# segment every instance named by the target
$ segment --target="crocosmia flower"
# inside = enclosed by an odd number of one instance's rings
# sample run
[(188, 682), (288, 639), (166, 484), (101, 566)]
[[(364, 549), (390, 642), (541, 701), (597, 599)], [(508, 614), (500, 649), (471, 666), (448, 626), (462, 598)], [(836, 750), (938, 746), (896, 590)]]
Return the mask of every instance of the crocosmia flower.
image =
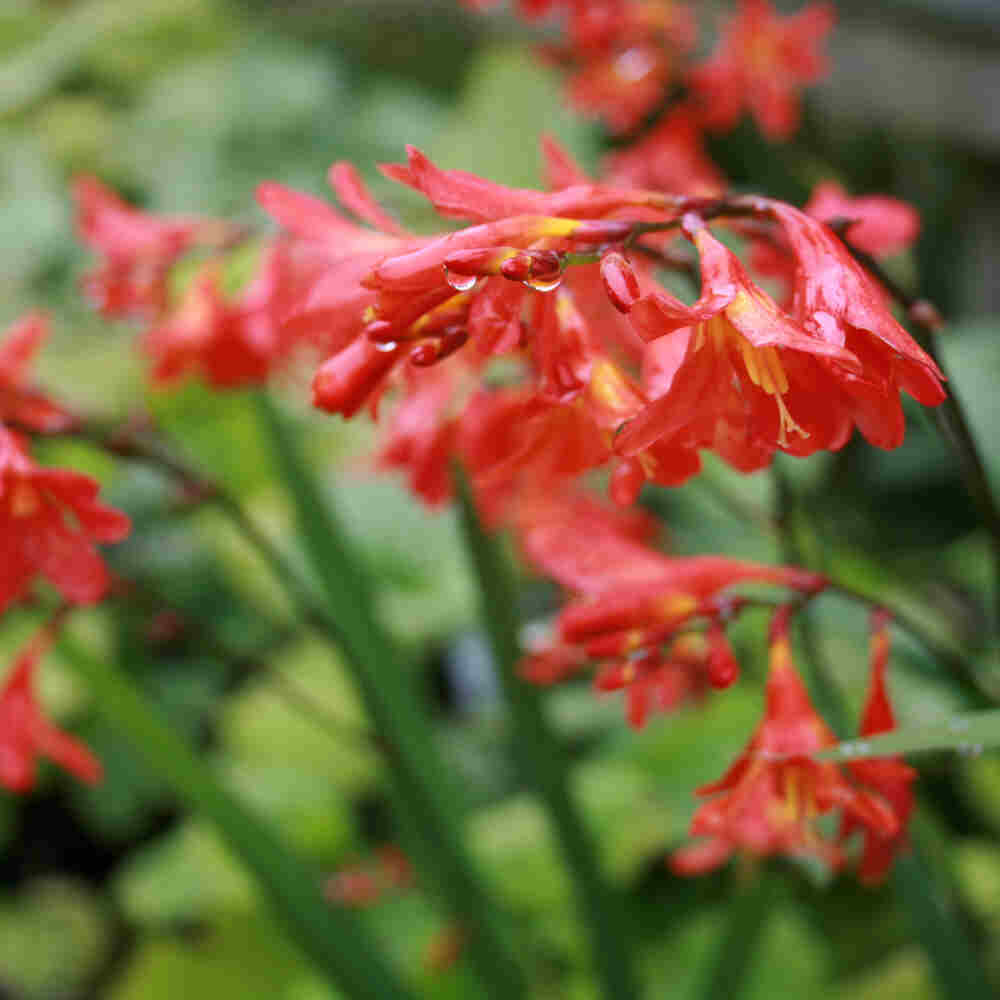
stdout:
[(14, 600), (24, 595), (36, 575), (41, 575), (54, 585), (69, 602), (85, 604), (92, 603), (104, 596), (109, 580), (108, 573), (94, 543), (119, 541), (129, 532), (130, 522), (125, 515), (97, 501), (98, 484), (92, 479), (66, 469), (39, 467), (29, 456), (20, 440), (10, 432), (0, 427), (0, 613)]
[(194, 245), (221, 245), (232, 235), (232, 227), (218, 221), (184, 216), (159, 216), (143, 212), (129, 205), (95, 178), (84, 176), (74, 180), (74, 193), (77, 205), (77, 225), (82, 241), (102, 257), (100, 267), (83, 278), (83, 288), (96, 307), (107, 317), (126, 316), (156, 317), (167, 305), (169, 269), (178, 257)]
[(686, 220), (686, 229), (699, 250), (703, 277), (702, 297), (690, 307), (658, 289), (638, 299), (629, 314), (641, 335), (652, 342), (647, 356), (644, 389), (653, 400), (616, 438), (616, 451), (626, 456), (659, 440), (713, 450), (743, 472), (765, 467), (776, 449), (800, 456), (844, 446), (855, 424), (872, 444), (889, 449), (901, 444), (905, 427), (898, 392), (903, 389), (927, 406), (944, 399), (940, 370), (891, 315), (885, 296), (827, 227), (782, 202), (761, 203), (782, 225), (796, 263), (794, 294), (787, 312), (750, 279), (738, 259), (697, 220)]
[(94, 783), (100, 779), (102, 772), (100, 763), (84, 745), (52, 724), (43, 714), (35, 690), (35, 678), (39, 661), (52, 642), (54, 626), (50, 626), (38, 634), (18, 656), (0, 691), (0, 786), (16, 793), (28, 792), (35, 784), (37, 759), (47, 758), (85, 782)]
[(858, 787), (834, 763), (815, 760), (811, 755), (837, 742), (832, 732), (813, 707), (792, 661), (788, 631), (789, 608), (785, 606), (776, 613), (771, 628), (770, 661), (764, 717), (744, 750), (721, 779), (698, 790), (699, 795), (708, 799), (697, 809), (691, 824), (691, 835), (702, 839), (675, 852), (670, 860), (675, 872), (694, 875), (720, 866), (738, 849), (758, 855), (783, 854), (815, 857), (836, 870), (843, 864), (843, 854), (837, 843), (825, 835), (817, 821), (826, 814), (839, 809), (847, 820), (888, 838), (897, 834), (901, 821), (886, 798)]
[(168, 381), (192, 370), (200, 371), (211, 385), (222, 388), (256, 384), (264, 381), (273, 369), (288, 358), (295, 343), (281, 323), (288, 308), (287, 293), (289, 261), (287, 248), (279, 243), (265, 250), (257, 277), (232, 301), (222, 294), (220, 269), (210, 262), (197, 274), (180, 302), (162, 321), (153, 325), (143, 336), (143, 348), (154, 359), (153, 378), (158, 381)]
[(834, 7), (827, 3), (813, 3), (790, 17), (780, 16), (768, 0), (742, 0), (739, 10), (725, 27), (717, 47), (709, 61), (695, 68), (691, 75), (692, 90), (701, 98), (706, 123), (713, 127), (727, 129), (736, 126), (744, 107), (753, 113), (765, 135), (774, 140), (788, 139), (799, 124), (799, 89), (820, 79), (826, 73), (826, 62), (819, 48), (834, 23)]
[(793, 567), (771, 566), (714, 556), (670, 557), (648, 545), (650, 526), (632, 512), (605, 508), (569, 494), (523, 503), (514, 526), (527, 560), (574, 595), (557, 616), (553, 636), (532, 642), (520, 671), (535, 683), (553, 684), (593, 663), (599, 667), (593, 682), (597, 691), (625, 691), (627, 720), (635, 727), (643, 726), (651, 712), (670, 710), (687, 699), (703, 695), (711, 688), (724, 688), (736, 681), (740, 670), (725, 634), (725, 623), (743, 607), (743, 599), (733, 590), (740, 584), (765, 584), (810, 594), (825, 587), (824, 577)]
[[(890, 804), (899, 822), (899, 829), (890, 835), (860, 823), (854, 817), (846, 816), (841, 826), (841, 838), (845, 839), (858, 829), (863, 830), (863, 849), (858, 871), (859, 880), (866, 883), (879, 883), (886, 876), (896, 855), (906, 842), (906, 828), (914, 803), (912, 785), (917, 775), (899, 756), (851, 761), (845, 765), (861, 787), (879, 795)], [(861, 737), (872, 736), (895, 729), (896, 723), (886, 684), (886, 674), (890, 651), (890, 643), (887, 613), (877, 610), (872, 617), (871, 650), (871, 679), (861, 719), (860, 732)]]
[(665, 291), (656, 289), (639, 299), (629, 313), (638, 332), (653, 344), (647, 355), (644, 387), (653, 400), (636, 418), (626, 424), (616, 440), (616, 451), (627, 456), (661, 439), (691, 448), (711, 448), (742, 472), (766, 467), (775, 449), (802, 455), (843, 446), (851, 430), (847, 412), (835, 403), (844, 395), (838, 384), (862, 373), (859, 361), (843, 344), (806, 330), (753, 283), (733, 253), (711, 235), (704, 225), (690, 231), (701, 257), (703, 284), (701, 298), (689, 307)]
[(871, 276), (854, 260), (845, 246), (828, 227), (803, 212), (779, 201), (770, 201), (769, 210), (779, 222), (797, 264), (790, 313), (811, 334), (854, 355), (860, 363), (860, 371), (849, 371), (843, 366), (828, 365), (843, 391), (849, 416), (871, 443), (890, 450), (902, 443), (905, 427), (899, 396), (900, 388), (924, 405), (935, 406), (945, 398), (944, 377), (935, 362), (916, 343), (891, 314), (886, 294)]
[(803, 209), (805, 213), (823, 222), (829, 222), (839, 219), (853, 221), (846, 233), (852, 245), (876, 257), (897, 253), (911, 246), (919, 234), (921, 222), (919, 213), (910, 205), (898, 199), (883, 195), (850, 196), (841, 185), (833, 181), (826, 181), (816, 185), (808, 202)]
[(704, 145), (701, 118), (692, 107), (682, 106), (673, 110), (647, 134), (638, 141), (612, 156), (607, 165), (609, 183), (618, 186), (650, 188), (681, 194), (704, 197), (722, 194), (725, 187), (725, 177), (709, 156)]
[(3, 334), (0, 343), (0, 420), (26, 430), (45, 432), (52, 432), (65, 429), (73, 424), (73, 418), (34, 387), (29, 381), (28, 370), (39, 348), (48, 336), (49, 328), (47, 317), (41, 313), (32, 313), (20, 319)]

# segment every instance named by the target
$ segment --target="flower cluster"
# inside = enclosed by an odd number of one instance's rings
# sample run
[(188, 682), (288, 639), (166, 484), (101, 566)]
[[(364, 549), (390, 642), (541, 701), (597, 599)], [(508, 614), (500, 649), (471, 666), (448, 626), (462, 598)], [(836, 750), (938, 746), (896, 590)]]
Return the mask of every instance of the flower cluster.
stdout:
[[(109, 587), (109, 574), (95, 545), (122, 540), (131, 525), (127, 516), (99, 502), (97, 482), (69, 469), (41, 467), (31, 457), (28, 433), (50, 434), (74, 429), (76, 418), (32, 383), (29, 371), (33, 358), (50, 331), (46, 316), (35, 312), (22, 318), (6, 331), (0, 343), (0, 616), (15, 602), (29, 598), (39, 577), (54, 586), (65, 602), (88, 605), (101, 599)], [(101, 770), (87, 750), (44, 720), (33, 691), (36, 666), (51, 638), (52, 627), (48, 628), (17, 658), (0, 692), (0, 785), (14, 791), (25, 791), (34, 783), (35, 759), (44, 755), (89, 782), (97, 779)]]
[[(552, 684), (591, 668), (598, 692), (622, 691), (631, 726), (732, 685), (741, 673), (726, 627), (747, 608), (780, 605), (772, 626), (765, 717), (743, 753), (720, 781), (706, 788), (691, 829), (697, 841), (673, 855), (677, 871), (708, 871), (736, 852), (809, 854), (838, 869), (846, 863), (848, 838), (862, 832), (861, 880), (880, 879), (905, 839), (913, 773), (898, 759), (839, 765), (815, 758), (835, 740), (811, 704), (791, 660), (788, 617), (826, 588), (825, 577), (798, 567), (765, 565), (713, 555), (670, 557), (656, 545), (656, 522), (634, 506), (647, 485), (676, 487), (698, 474), (705, 451), (746, 473), (766, 468), (778, 452), (797, 457), (844, 448), (856, 429), (878, 448), (896, 448), (905, 436), (901, 391), (930, 407), (945, 399), (942, 371), (894, 317), (889, 293), (858, 260), (904, 250), (916, 238), (920, 219), (909, 206), (882, 196), (854, 198), (832, 181), (820, 183), (803, 209), (772, 198), (727, 194), (727, 179), (708, 154), (707, 132), (734, 127), (748, 109), (769, 141), (787, 139), (798, 125), (800, 90), (825, 72), (821, 48), (834, 18), (824, 2), (782, 17), (764, 0), (742, 0), (711, 54), (697, 62), (697, 22), (690, 7), (672, 0), (521, 0), (520, 14), (559, 26), (561, 37), (543, 55), (567, 71), (569, 99), (618, 134), (617, 147), (591, 177), (552, 138), (542, 140), (547, 190), (513, 188), (435, 163), (417, 148), (380, 169), (387, 178), (419, 193), (448, 224), (435, 233), (413, 233), (374, 199), (354, 166), (336, 162), (328, 174), (338, 205), (268, 181), (258, 186), (257, 202), (272, 223), (265, 235), (210, 218), (153, 215), (128, 205), (91, 177), (76, 182), (79, 232), (100, 260), (83, 287), (105, 316), (139, 319), (153, 379), (164, 383), (196, 371), (218, 389), (258, 384), (299, 356), (316, 359), (311, 395), (317, 409), (349, 419), (366, 411), (382, 425), (376, 464), (402, 473), (414, 493), (432, 507), (451, 498), (451, 465), (462, 463), (484, 518), (513, 532), (526, 562), (562, 587), (566, 598), (544, 640), (532, 643), (521, 672), (536, 683)], [(45, 329), (41, 320), (29, 316), (0, 351), (0, 457), (0, 607), (21, 598), (41, 574), (74, 603), (97, 600), (108, 582), (93, 543), (119, 539), (128, 528), (122, 516), (96, 503), (96, 485), (74, 473), (36, 467), (20, 434), (70, 429), (73, 418), (26, 383), (25, 367)], [(345, 905), (365, 905), (401, 882), (400, 867), (384, 856), (377, 864), (342, 871), (327, 885), (329, 897)], [(872, 687), (861, 725), (866, 735), (895, 725), (886, 693), (887, 630), (881, 618), (873, 629)], [(237, 246), (257, 254), (257, 273), (241, 290), (230, 289), (230, 257)], [(840, 830), (831, 837), (815, 819), (839, 812)], [(672, 292), (681, 276), (693, 284), (687, 301)]]
[[(697, 790), (707, 800), (695, 811), (690, 833), (699, 839), (673, 853), (672, 866), (680, 874), (696, 874), (710, 870), (725, 862), (734, 850), (745, 850), (757, 855), (782, 854), (813, 857), (838, 870), (846, 861), (842, 844), (854, 831), (863, 831), (864, 847), (858, 870), (863, 881), (874, 882), (885, 876), (895, 853), (905, 841), (905, 826), (912, 808), (912, 771), (896, 758), (860, 761), (843, 766), (813, 756), (836, 743), (834, 735), (812, 705), (804, 685), (793, 664), (788, 630), (790, 610), (786, 605), (777, 611), (771, 624), (769, 673), (765, 693), (765, 714), (745, 749), (720, 779)], [(893, 728), (893, 720), (885, 685), (888, 644), (885, 620), (878, 619), (873, 632), (872, 680), (861, 728), (863, 736)], [(836, 810), (842, 816), (839, 834), (826, 836), (818, 820)]]
[(0, 691), (0, 786), (12, 792), (25, 792), (33, 787), (36, 777), (36, 763), (39, 758), (47, 758), (85, 782), (92, 783), (100, 779), (102, 771), (100, 764), (85, 746), (57, 728), (45, 718), (38, 703), (35, 682), (38, 664), (53, 640), (58, 623), (54, 620), (40, 632), (18, 656)]
[[(532, 20), (558, 11), (563, 42), (544, 48), (543, 55), (568, 69), (567, 93), (571, 102), (580, 109), (601, 118), (612, 132), (628, 132), (676, 93), (690, 93), (690, 108), (697, 113), (701, 128), (726, 129), (736, 126), (744, 109), (750, 110), (769, 139), (787, 139), (799, 124), (799, 89), (822, 78), (827, 68), (820, 48), (835, 20), (831, 3), (814, 2), (792, 16), (780, 16), (768, 0), (742, 0), (737, 11), (723, 24), (717, 46), (705, 62), (692, 61), (699, 27), (692, 7), (672, 0), (549, 0), (519, 4), (520, 14)], [(490, 5), (482, 0), (465, 0), (474, 9)]]

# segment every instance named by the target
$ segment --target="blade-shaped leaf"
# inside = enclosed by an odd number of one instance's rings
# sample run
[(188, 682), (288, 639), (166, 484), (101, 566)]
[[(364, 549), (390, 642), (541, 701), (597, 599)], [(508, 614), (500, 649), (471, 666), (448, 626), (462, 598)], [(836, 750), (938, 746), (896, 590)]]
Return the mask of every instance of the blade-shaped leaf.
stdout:
[(501, 908), (490, 896), (461, 839), (458, 808), (459, 797), (452, 776), (436, 749), (433, 730), (398, 649), (376, 616), (373, 584), (306, 461), (288, 424), (265, 394), (255, 396), (260, 422), (270, 439), (278, 466), (294, 503), (305, 552), (326, 598), (316, 623), (340, 646), (373, 723), (379, 746), (384, 750), (391, 775), (391, 785), (402, 829), (411, 834), (408, 846), (417, 851), (417, 865), (436, 882), (453, 915), (467, 932), (466, 947), (490, 996), (512, 1000), (527, 994), (523, 974), (509, 941)]
[(843, 742), (817, 755), (821, 759), (846, 761), (938, 750), (954, 750), (965, 753), (979, 753), (986, 749), (1000, 747), (1000, 709), (956, 715), (945, 722), (933, 725), (908, 727), (877, 735)]
[(910, 833), (910, 849), (895, 861), (892, 879), (894, 888), (903, 904), (908, 918), (927, 955), (943, 996), (956, 1000), (988, 1000), (996, 995), (953, 906), (953, 895), (946, 869), (931, 864), (920, 823), (916, 823)]
[(749, 976), (757, 948), (769, 918), (773, 912), (778, 881), (774, 875), (761, 870), (750, 884), (745, 885), (728, 905), (728, 918), (717, 948), (702, 975), (696, 995), (707, 1000), (724, 997), (728, 1000), (736, 1000), (749, 984)]
[(72, 636), (64, 636), (59, 647), (64, 658), (87, 682), (97, 707), (113, 727), (124, 736), (181, 801), (214, 823), (235, 855), (251, 870), (295, 939), (335, 987), (351, 998), (402, 1000), (411, 996), (380, 956), (375, 946), (353, 915), (330, 906), (321, 898), (321, 878), (283, 844), (277, 834), (242, 804), (216, 779), (207, 765), (144, 698), (130, 678), (114, 664), (92, 654)]
[(571, 873), (580, 908), (590, 930), (593, 953), (607, 997), (624, 1000), (638, 995), (626, 942), (630, 939), (619, 902), (605, 883), (591, 840), (573, 801), (569, 785), (568, 762), (543, 713), (536, 688), (517, 675), (520, 652), (517, 633), (516, 588), (509, 565), (496, 539), (485, 534), (463, 473), (456, 469), (455, 475), (465, 537), (480, 588), (482, 611), (498, 672), (510, 712), (512, 727), (512, 749), (525, 782), (536, 791), (559, 837), (561, 850)]

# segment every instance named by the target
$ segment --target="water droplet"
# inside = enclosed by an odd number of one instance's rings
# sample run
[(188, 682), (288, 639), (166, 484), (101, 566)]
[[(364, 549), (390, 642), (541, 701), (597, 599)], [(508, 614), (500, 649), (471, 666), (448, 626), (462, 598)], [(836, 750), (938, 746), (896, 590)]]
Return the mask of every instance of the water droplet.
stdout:
[(536, 279), (530, 279), (523, 282), (525, 286), (541, 292), (550, 292), (556, 290), (561, 284), (562, 280), (561, 276), (549, 281), (544, 281)]
[(477, 278), (473, 275), (465, 275), (459, 274), (445, 267), (445, 278), (448, 284), (457, 291), (468, 291), (476, 284)]
[(858, 754), (867, 754), (871, 752), (871, 747), (870, 743), (862, 741), (858, 741), (855, 745), (856, 750)]
[(619, 77), (629, 82), (636, 82), (644, 78), (654, 67), (655, 63), (649, 53), (638, 47), (633, 47), (621, 54), (615, 61), (615, 70)]
[(397, 349), (398, 345), (395, 341), (380, 341), (374, 343), (375, 349), (381, 352), (388, 353)]
[(842, 756), (847, 757), (853, 756), (855, 751), (855, 747), (853, 743), (845, 743), (841, 745), (841, 752)]

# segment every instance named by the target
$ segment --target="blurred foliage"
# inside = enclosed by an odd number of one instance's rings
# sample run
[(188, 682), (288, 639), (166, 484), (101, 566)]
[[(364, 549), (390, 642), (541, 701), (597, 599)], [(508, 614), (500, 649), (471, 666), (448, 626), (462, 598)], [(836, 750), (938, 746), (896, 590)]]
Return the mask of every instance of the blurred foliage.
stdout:
[[(551, 131), (591, 168), (601, 156), (600, 132), (563, 108), (554, 72), (538, 64), (506, 24), (478, 21), (449, 0), (331, 3), (200, 0), (15, 0), (0, 12), (0, 326), (39, 302), (53, 310), (56, 329), (42, 375), (77, 405), (111, 418), (142, 396), (172, 438), (238, 495), (272, 538), (288, 539), (293, 519), (246, 397), (211, 393), (195, 382), (170, 390), (147, 391), (130, 331), (93, 318), (75, 292), (86, 254), (73, 242), (67, 181), (77, 171), (93, 172), (152, 210), (226, 215), (263, 226), (252, 191), (266, 177), (322, 195), (330, 162), (350, 158), (407, 223), (427, 227), (432, 217), (419, 199), (375, 174), (375, 161), (401, 159), (405, 142), (420, 145), (442, 162), (515, 184), (539, 183), (538, 132)], [(308, 857), (331, 872), (395, 837), (382, 772), (349, 678), (328, 648), (308, 632), (287, 636), (292, 611), (264, 565), (213, 511), (192, 512), (158, 474), (133, 466), (116, 467), (84, 446), (59, 444), (45, 454), (98, 475), (141, 528), (111, 556), (117, 571), (171, 604), (182, 624), (175, 634), (119, 603), (87, 617), (93, 641), (121, 662), (234, 789)], [(53, 655), (45, 668), (43, 695), (55, 715), (74, 725), (106, 763), (105, 783), (82, 789), (46, 768), (38, 793), (24, 802), (0, 797), (0, 993), (27, 1000), (150, 1000), (222, 996), (317, 1000), (331, 994), (263, 908), (258, 892), (212, 830), (188, 814), (93, 712), (87, 695)], [(578, 1000), (595, 996), (566, 877), (542, 811), (521, 789), (501, 751), (504, 721), (490, 693), (465, 708), (455, 694), (454, 669), (471, 669), (453, 636), (473, 622), (475, 597), (451, 514), (427, 514), (394, 482), (373, 482), (357, 458), (369, 432), (304, 412), (304, 372), (287, 376), (288, 406), (369, 567), (381, 580), (380, 616), (418, 664), (442, 752), (469, 788), (471, 849), (534, 944), (529, 960), (542, 996)], [(722, 772), (761, 710), (761, 618), (749, 616), (733, 630), (747, 678), (725, 696), (632, 733), (622, 726), (618, 701), (572, 683), (547, 696), (548, 717), (576, 756), (573, 786), (609, 878), (629, 899), (649, 995), (694, 996), (727, 922), (727, 904), (744, 873), (733, 871), (692, 884), (670, 876), (664, 853), (683, 838), (695, 804), (692, 788)], [(799, 463), (792, 474), (810, 520), (815, 559), (858, 586), (875, 585), (942, 633), (976, 641), (988, 573), (986, 549), (952, 461), (914, 411), (905, 446), (887, 456), (856, 441), (841, 453)], [(839, 883), (819, 888), (812, 872), (785, 867), (784, 887), (770, 907), (743, 996), (921, 1000), (936, 996), (931, 971), (892, 894)], [(915, 198), (928, 221), (918, 260), (895, 262), (904, 281), (918, 268), (930, 291), (955, 308), (955, 216), (974, 190), (963, 153), (871, 131), (840, 136), (810, 114), (798, 157), (781, 158), (746, 126), (715, 149), (735, 181), (800, 201), (821, 173)], [(927, 794), (988, 963), (1000, 972), (1000, 763), (989, 756), (928, 761)], [(767, 476), (744, 479), (710, 461), (705, 475), (677, 491), (648, 491), (644, 500), (666, 518), (673, 549), (774, 560), (780, 544), (766, 526), (773, 499)], [(418, 890), (364, 913), (364, 921), (404, 969), (435, 998), (469, 996), (468, 969), (430, 974), (424, 957), (442, 923), (434, 903)], [(955, 323), (943, 345), (999, 486), (1000, 452), (991, 433), (997, 422), (1000, 319)], [(866, 626), (859, 611), (831, 598), (815, 620), (837, 687), (856, 711), (865, 684)], [(900, 636), (898, 712), (907, 723), (932, 722), (963, 703), (935, 662)], [(0, 662), (6, 662), (34, 624), (29, 613), (4, 618)], [(547, 609), (547, 590), (525, 590), (533, 615)], [(199, 642), (208, 628), (233, 656)]]

